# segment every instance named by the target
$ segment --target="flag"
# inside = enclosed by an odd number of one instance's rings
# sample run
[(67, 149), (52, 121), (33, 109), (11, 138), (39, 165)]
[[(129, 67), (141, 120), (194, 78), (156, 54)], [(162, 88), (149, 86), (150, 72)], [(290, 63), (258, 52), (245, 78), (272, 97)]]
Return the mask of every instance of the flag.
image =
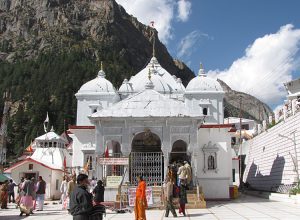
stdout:
[(48, 111), (47, 114), (46, 118), (44, 122), (44, 129), (45, 133), (47, 133), (47, 129), (49, 121)]
[(32, 144), (34, 143), (32, 143), (24, 150), (27, 152), (32, 153), (33, 151)]
[(88, 157), (88, 160), (85, 166), (84, 165), (84, 170), (87, 174), (89, 172), (90, 162), (90, 157)]
[(154, 21), (151, 21), (150, 24), (151, 27), (154, 28)]
[(64, 156), (63, 167), (64, 165), (64, 169), (65, 171), (67, 166), (66, 163), (66, 156)]
[(109, 157), (109, 152), (108, 147), (107, 145), (105, 152), (105, 156), (104, 154), (105, 158), (107, 158)]

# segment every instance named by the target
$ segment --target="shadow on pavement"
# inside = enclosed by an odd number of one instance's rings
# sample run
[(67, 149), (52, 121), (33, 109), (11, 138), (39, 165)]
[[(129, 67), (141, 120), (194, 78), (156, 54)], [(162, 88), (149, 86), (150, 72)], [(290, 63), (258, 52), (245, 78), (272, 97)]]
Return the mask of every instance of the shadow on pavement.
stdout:
[(212, 215), (212, 213), (191, 213), (193, 214), (188, 214), (187, 217), (200, 217), (206, 215)]

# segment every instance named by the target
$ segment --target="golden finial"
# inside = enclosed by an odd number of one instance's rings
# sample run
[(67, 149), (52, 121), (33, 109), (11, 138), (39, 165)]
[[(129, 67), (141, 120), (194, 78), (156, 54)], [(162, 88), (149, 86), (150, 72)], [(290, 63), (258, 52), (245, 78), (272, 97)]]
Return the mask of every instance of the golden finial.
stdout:
[(101, 60), (100, 65), (101, 70), (103, 70), (103, 60), (102, 62)]
[(149, 67), (148, 78), (150, 81), (151, 79), (151, 72)]
[(200, 63), (200, 69), (203, 69), (203, 65), (204, 64)]

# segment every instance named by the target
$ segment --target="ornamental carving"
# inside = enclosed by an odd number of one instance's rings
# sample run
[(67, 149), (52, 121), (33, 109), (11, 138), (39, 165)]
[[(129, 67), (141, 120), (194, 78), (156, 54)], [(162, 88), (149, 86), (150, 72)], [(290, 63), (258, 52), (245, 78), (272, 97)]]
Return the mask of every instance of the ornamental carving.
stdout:
[(171, 133), (189, 133), (190, 131), (190, 127), (186, 126), (184, 127), (180, 127), (176, 126), (178, 127), (171, 127)]

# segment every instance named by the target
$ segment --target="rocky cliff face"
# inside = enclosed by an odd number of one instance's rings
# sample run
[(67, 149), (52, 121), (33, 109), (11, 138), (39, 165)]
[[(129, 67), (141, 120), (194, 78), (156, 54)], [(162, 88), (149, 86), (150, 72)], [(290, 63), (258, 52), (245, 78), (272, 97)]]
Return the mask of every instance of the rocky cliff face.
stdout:
[(142, 24), (134, 17), (128, 15), (122, 7), (112, 0), (15, 0), (2, 0), (0, 4), (0, 37), (1, 59), (14, 62), (20, 59), (31, 59), (44, 52), (68, 50), (80, 48), (89, 56), (95, 58), (103, 58), (102, 54), (107, 50), (113, 50), (118, 51), (119, 58), (123, 59), (135, 70), (141, 70), (152, 54), (152, 36), (154, 30), (156, 40), (156, 55), (161, 64), (170, 72), (181, 78), (185, 84), (194, 76), (191, 70), (184, 65), (179, 68), (169, 54), (165, 46), (158, 40), (156, 31), (149, 27)]
[[(0, 95), (4, 90), (11, 89), (13, 102), (18, 103), (14, 109), (13, 114), (8, 125), (8, 148), (11, 155), (22, 151), (22, 146), (26, 146), (34, 138), (43, 132), (43, 120), (48, 110), (52, 123), (58, 132), (62, 131), (67, 124), (74, 124), (77, 104), (74, 95), (83, 83), (95, 77), (98, 69), (100, 60), (104, 61), (104, 66), (109, 80), (118, 87), (125, 77), (129, 77), (142, 69), (152, 56), (152, 49), (153, 31), (156, 42), (155, 46), (156, 56), (163, 67), (171, 73), (181, 78), (185, 86), (194, 76), (193, 72), (182, 62), (171, 57), (166, 48), (159, 40), (155, 30), (142, 24), (134, 17), (127, 14), (125, 10), (113, 0), (0, 0)], [(223, 88), (227, 91), (225, 101), (225, 116), (237, 116), (238, 110), (238, 93), (232, 90), (223, 83)], [(242, 94), (249, 103), (244, 105), (245, 115), (259, 119), (257, 111), (253, 106), (259, 103), (262, 107), (261, 111), (266, 113), (271, 110), (253, 97)], [(0, 110), (3, 104), (0, 99)]]
[(258, 99), (248, 94), (247, 94), (233, 90), (224, 82), (222, 80), (218, 80), (222, 87), (225, 92), (224, 105), (225, 110), (224, 111), (225, 117), (239, 117), (240, 100), (240, 96), (242, 100), (242, 117), (256, 120), (257, 121), (268, 120), (268, 116), (274, 115), (273, 114), (273, 112), (269, 106), (262, 102)]

